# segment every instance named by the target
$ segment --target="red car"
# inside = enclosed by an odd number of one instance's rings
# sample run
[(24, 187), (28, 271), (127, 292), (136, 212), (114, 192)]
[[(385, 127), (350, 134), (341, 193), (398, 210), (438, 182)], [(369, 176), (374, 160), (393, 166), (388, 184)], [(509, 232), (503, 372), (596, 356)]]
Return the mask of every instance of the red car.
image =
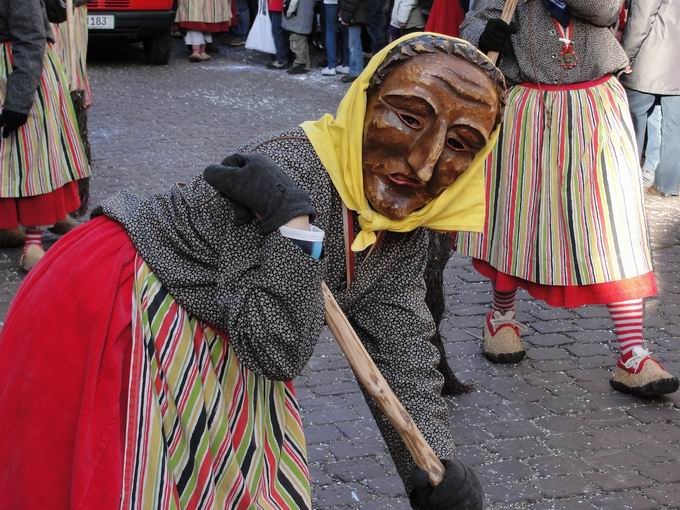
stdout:
[(146, 63), (156, 65), (164, 65), (168, 63), (172, 47), (171, 30), (175, 15), (176, 0), (88, 0), (88, 26), (90, 36), (94, 38), (119, 37), (143, 41)]

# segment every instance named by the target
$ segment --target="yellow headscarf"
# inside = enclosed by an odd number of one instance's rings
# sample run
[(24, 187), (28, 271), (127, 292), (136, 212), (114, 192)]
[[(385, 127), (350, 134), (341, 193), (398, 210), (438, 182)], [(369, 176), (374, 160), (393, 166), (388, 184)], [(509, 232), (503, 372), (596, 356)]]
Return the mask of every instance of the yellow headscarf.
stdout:
[[(364, 192), (362, 168), (362, 150), (363, 130), (367, 99), (366, 93), (370, 80), (391, 49), (404, 41), (420, 36), (425, 33), (412, 33), (394, 41), (374, 56), (363, 71), (353, 83), (338, 107), (335, 118), (329, 113), (318, 120), (305, 122), (301, 126), (307, 135), (346, 207), (357, 212), (361, 231), (356, 237), (352, 246), (352, 251), (362, 251), (376, 242), (376, 231), (387, 230), (397, 232), (408, 232), (422, 226), (441, 231), (463, 231), (482, 232), (485, 216), (484, 161), (496, 142), (498, 135), (498, 128), (494, 131), (488, 144), (479, 152), (466, 171), (449, 187), (429, 203), (400, 220), (393, 220), (371, 209)], [(428, 34), (440, 38), (445, 38), (469, 44), (464, 41), (440, 34)]]

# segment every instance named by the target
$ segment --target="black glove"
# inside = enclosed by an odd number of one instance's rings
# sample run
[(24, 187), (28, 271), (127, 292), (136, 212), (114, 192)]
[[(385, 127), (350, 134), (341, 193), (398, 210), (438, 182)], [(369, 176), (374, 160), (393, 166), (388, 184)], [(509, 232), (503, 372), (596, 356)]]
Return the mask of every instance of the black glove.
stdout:
[(235, 223), (241, 225), (250, 221), (257, 215), (263, 232), (269, 234), (297, 216), (309, 215), (312, 222), (315, 211), (307, 192), (299, 188), (282, 170), (276, 163), (266, 156), (258, 154), (245, 155), (235, 154), (226, 158), (221, 165), (210, 165), (204, 172), (204, 179), (222, 194), (234, 203)]
[(482, 52), (487, 53), (490, 51), (496, 51), (503, 55), (507, 55), (512, 53), (511, 35), (517, 33), (517, 25), (513, 20), (509, 25), (500, 19), (495, 18), (489, 20), (484, 30), (481, 34), (478, 47)]
[(430, 484), (426, 473), (416, 466), (411, 475), (411, 481), (413, 488), (410, 497), (412, 506), (422, 510), (483, 510), (483, 494), (480, 482), (475, 472), (456, 459), (442, 461), (445, 465), (445, 474), (441, 482), (435, 488)]
[(4, 127), (2, 134), (3, 138), (8, 138), (11, 133), (15, 131), (26, 123), (28, 118), (27, 114), (15, 112), (4, 108), (0, 116), (0, 127)]

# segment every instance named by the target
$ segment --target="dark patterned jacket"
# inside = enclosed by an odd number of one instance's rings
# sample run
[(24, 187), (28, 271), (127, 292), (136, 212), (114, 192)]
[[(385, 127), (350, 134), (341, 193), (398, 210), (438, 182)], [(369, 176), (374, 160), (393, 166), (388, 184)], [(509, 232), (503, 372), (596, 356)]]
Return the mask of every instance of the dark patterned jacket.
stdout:
[[(525, 0), (519, 2), (514, 18), (519, 30), (512, 38), (513, 54), (501, 56), (499, 67), (510, 83), (528, 82), (550, 84), (566, 84), (594, 80), (624, 69), (628, 64), (628, 58), (609, 27), (616, 22), (624, 0), (565, 0), (573, 17), (573, 44), (578, 57), (578, 63), (573, 69), (565, 69), (557, 63), (562, 46), (550, 15), (540, 0)], [(505, 0), (476, 0), (473, 8), (467, 15), (461, 27), (461, 36), (477, 46), (488, 19), (500, 17)]]
[[(259, 152), (272, 158), (302, 188), (309, 193), (317, 213), (314, 224), (325, 232), (325, 256), (317, 262), (277, 232), (264, 236), (255, 222), (238, 228), (232, 224), (233, 212), (230, 204), (199, 176), (186, 186), (145, 200), (125, 192), (108, 199), (99, 210), (122, 224), (142, 256), (176, 300), (193, 315), (227, 332), (240, 361), (252, 370), (271, 379), (292, 380), (309, 360), (324, 323), (324, 312), (320, 284), (325, 280), (380, 370), (440, 458), (452, 458), (453, 448), (446, 404), (439, 394), (444, 380), (437, 371), (438, 353), (428, 340), (434, 333), (434, 324), (425, 302), (424, 270), (430, 231), (421, 229), (405, 234), (386, 232), (379, 245), (369, 257), (367, 251), (357, 254), (355, 280), (348, 291), (345, 286), (346, 273), (341, 199), (303, 130), (298, 129), (242, 148), (241, 152)], [(398, 435), (369, 398), (367, 400), (405, 484), (414, 464)]]

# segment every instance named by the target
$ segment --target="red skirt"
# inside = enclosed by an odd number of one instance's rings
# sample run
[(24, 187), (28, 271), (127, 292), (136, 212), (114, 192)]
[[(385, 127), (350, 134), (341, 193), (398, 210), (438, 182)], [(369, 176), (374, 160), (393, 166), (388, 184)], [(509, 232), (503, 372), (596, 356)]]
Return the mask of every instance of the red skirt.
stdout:
[(178, 22), (176, 26), (189, 30), (193, 30), (202, 32), (207, 33), (218, 33), (227, 32), (232, 24), (232, 22), (207, 23), (203, 22), (192, 22), (187, 21), (183, 22)]
[(499, 271), (484, 260), (473, 258), (472, 262), (475, 269), (493, 282), (496, 289), (501, 292), (508, 292), (520, 288), (524, 288), (533, 297), (555, 307), (573, 308), (590, 304), (608, 304), (633, 299), (651, 297), (657, 294), (656, 280), (653, 271), (633, 278), (604, 283), (576, 286), (553, 286), (540, 284), (519, 278)]
[(81, 204), (79, 196), (78, 185), (76, 181), (72, 181), (52, 192), (31, 197), (11, 198), (0, 198), (0, 229), (13, 229), (19, 226), (50, 226), (64, 219), (67, 214), (77, 210)]
[(120, 506), (130, 357), (132, 289), (136, 251), (124, 230), (116, 222), (99, 217), (72, 231), (55, 244), (26, 278), (16, 294), (0, 336), (0, 450), (4, 458), (0, 468), (0, 492), (3, 496), (2, 508), (23, 509), (84, 509), (117, 510)]
[(459, 37), (459, 29), (460, 25), (463, 21), (465, 14), (459, 2), (455, 0), (435, 0), (431, 10), (424, 31), (440, 33), (454, 37)]

